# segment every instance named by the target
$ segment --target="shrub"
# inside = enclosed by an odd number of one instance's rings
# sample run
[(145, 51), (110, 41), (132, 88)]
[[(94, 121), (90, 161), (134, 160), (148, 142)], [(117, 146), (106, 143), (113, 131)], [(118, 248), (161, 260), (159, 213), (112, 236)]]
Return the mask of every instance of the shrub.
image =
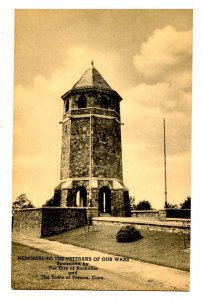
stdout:
[(191, 198), (189, 195), (180, 206), (181, 208), (182, 209), (191, 209)]
[(133, 226), (125, 226), (121, 228), (116, 235), (117, 242), (124, 242), (124, 243), (136, 241), (143, 237), (141, 236), (140, 232)]
[(141, 201), (137, 204), (136, 209), (137, 210), (152, 210), (152, 208), (151, 204), (148, 200), (144, 200), (142, 201)]

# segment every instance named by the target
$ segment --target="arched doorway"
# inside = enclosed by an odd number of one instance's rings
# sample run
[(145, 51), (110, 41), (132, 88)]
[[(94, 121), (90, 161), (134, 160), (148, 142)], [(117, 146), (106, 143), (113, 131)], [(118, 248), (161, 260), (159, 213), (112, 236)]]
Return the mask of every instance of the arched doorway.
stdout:
[(76, 189), (75, 200), (76, 207), (86, 207), (87, 205), (87, 192), (85, 187), (81, 186)]
[(99, 212), (102, 213), (109, 213), (110, 215), (111, 211), (111, 192), (109, 188), (105, 186), (103, 186), (99, 191), (99, 196), (98, 194), (99, 202)]

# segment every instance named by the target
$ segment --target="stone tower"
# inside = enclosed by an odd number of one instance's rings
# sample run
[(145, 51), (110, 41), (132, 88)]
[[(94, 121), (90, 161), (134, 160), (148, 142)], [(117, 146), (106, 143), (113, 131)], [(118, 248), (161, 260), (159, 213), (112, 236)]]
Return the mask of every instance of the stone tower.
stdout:
[(116, 91), (114, 91), (95, 68), (92, 61), (92, 67), (86, 71), (75, 85), (61, 97), (63, 99), (64, 107), (62, 125), (62, 139), (61, 162), (60, 176), (61, 182), (55, 190), (55, 197), (60, 198), (60, 207), (71, 207), (76, 206), (81, 207), (92, 206), (97, 207), (100, 215), (104, 213), (116, 216), (124, 216), (128, 215), (129, 209), (129, 201), (128, 192), (123, 183), (121, 137), (120, 102), (122, 99)]

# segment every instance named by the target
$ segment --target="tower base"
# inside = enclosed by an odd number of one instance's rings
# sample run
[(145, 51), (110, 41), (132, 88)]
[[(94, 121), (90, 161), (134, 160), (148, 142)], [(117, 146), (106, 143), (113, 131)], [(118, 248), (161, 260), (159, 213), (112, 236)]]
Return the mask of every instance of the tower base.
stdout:
[(117, 179), (95, 178), (90, 179), (88, 178), (69, 178), (62, 181), (55, 189), (54, 198), (60, 200), (60, 207), (98, 207), (98, 215), (108, 214), (114, 216), (131, 216), (129, 194), (128, 189), (124, 186), (122, 182)]

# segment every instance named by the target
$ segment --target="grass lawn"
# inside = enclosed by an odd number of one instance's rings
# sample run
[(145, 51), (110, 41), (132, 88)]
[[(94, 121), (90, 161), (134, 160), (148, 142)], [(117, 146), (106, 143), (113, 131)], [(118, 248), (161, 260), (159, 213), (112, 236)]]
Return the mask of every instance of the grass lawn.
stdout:
[[(17, 256), (24, 256), (51, 257), (55, 258), (56, 256), (22, 245), (16, 243), (12, 243), (12, 289), (29, 290), (33, 290), (37, 289), (42, 290), (50, 289), (61, 290), (111, 290), (111, 289), (115, 290), (119, 288), (116, 284), (111, 282), (111, 274), (99, 269), (99, 276), (103, 276), (106, 280), (80, 280), (66, 279), (67, 271), (63, 270), (58, 271), (49, 270), (49, 266), (54, 264), (47, 260), (19, 260)], [(87, 271), (81, 271), (78, 275), (85, 276), (89, 276), (98, 275), (94, 270), (89, 270)], [(62, 278), (52, 279), (52, 275), (64, 277), (64, 279)], [(48, 279), (42, 279), (42, 274), (50, 278)]]
[(78, 228), (46, 238), (47, 239), (67, 244), (71, 244), (82, 247), (92, 249), (111, 254), (121, 256), (165, 266), (187, 271), (190, 269), (190, 254), (183, 251), (184, 249), (184, 235), (187, 240), (187, 245), (189, 248), (189, 241), (185, 234), (142, 230), (139, 231), (143, 237), (141, 240), (130, 243), (118, 243), (116, 240), (116, 234), (120, 228), (119, 226), (101, 226), (96, 226), (88, 232), (83, 228)]
[[(50, 270), (49, 265), (56, 266), (56, 260), (57, 256), (16, 243), (12, 243), (12, 288), (18, 290), (80, 290), (83, 294), (82, 290), (94, 290), (99, 291), (107, 290), (114, 291), (125, 290), (129, 291), (131, 290), (135, 291), (160, 290), (168, 290), (168, 286), (165, 287), (163, 283), (157, 283), (152, 280), (138, 277), (136, 273), (127, 273), (123, 272), (115, 273), (111, 270), (104, 270), (100, 268), (97, 270), (84, 270), (78, 271), (78, 276), (89, 277), (90, 280), (82, 279), (67, 278), (68, 270)], [(40, 257), (40, 260), (22, 260), (18, 258), (20, 256), (35, 257)], [(95, 280), (91, 278), (97, 276), (101, 276), (103, 280)], [(46, 276), (46, 280), (42, 278), (42, 275)], [(54, 260), (50, 260), (51, 257)]]

